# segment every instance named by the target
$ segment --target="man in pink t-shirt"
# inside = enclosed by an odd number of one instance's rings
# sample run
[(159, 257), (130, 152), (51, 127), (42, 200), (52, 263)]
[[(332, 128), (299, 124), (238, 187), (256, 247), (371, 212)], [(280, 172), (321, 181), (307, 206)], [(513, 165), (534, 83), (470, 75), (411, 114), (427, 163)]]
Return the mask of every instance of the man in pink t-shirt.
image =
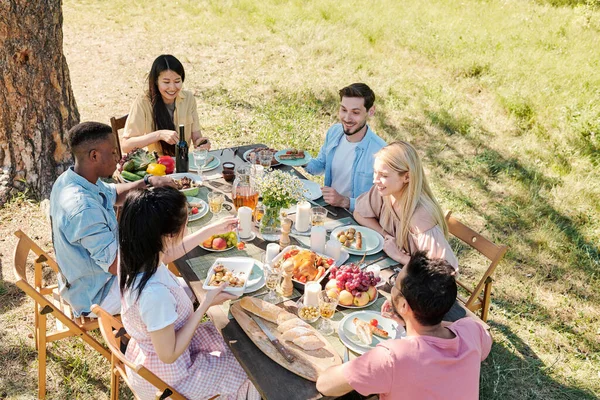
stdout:
[(416, 252), (399, 274), (391, 292), (391, 301), (386, 301), (382, 307), (382, 314), (406, 326), (407, 338), (389, 340), (350, 362), (328, 369), (319, 376), (316, 388), (325, 395), (336, 396), (342, 395), (354, 389), (362, 395), (380, 394), (380, 399), (479, 399), (479, 385), (480, 365), (490, 352), (492, 340), (486, 329), (472, 318), (464, 318), (453, 323), (442, 322), (443, 317), (453, 305), (457, 294), (454, 268), (443, 259), (429, 260), (424, 252)]

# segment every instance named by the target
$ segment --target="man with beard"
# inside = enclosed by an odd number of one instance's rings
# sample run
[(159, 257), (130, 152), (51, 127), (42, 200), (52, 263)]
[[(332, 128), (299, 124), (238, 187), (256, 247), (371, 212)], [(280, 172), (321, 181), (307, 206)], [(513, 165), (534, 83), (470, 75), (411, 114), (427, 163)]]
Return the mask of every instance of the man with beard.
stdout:
[(75, 316), (89, 315), (92, 304), (98, 304), (112, 314), (118, 314), (120, 310), (120, 292), (116, 277), (117, 269), (118, 229), (114, 206), (123, 203), (128, 192), (133, 189), (155, 186), (174, 186), (173, 178), (147, 175), (145, 179), (136, 182), (123, 184), (108, 184), (99, 179), (112, 176), (119, 160), (116, 145), (116, 139), (110, 126), (96, 122), (85, 122), (77, 125), (69, 131), (69, 146), (76, 164), (59, 176), (53, 186), (50, 198), (50, 212), (53, 243), (57, 260), (60, 270), (58, 281), (60, 294), (70, 305)]
[(324, 185), (322, 189), (324, 201), (331, 205), (348, 209), (353, 212), (357, 196), (371, 189), (373, 182), (373, 172), (374, 154), (386, 145), (385, 141), (375, 134), (367, 124), (368, 118), (374, 115), (375, 111), (374, 103), (376, 94), (364, 83), (354, 83), (339, 90), (340, 100), (339, 117), (340, 123), (333, 125), (328, 131), (323, 145), (317, 157), (310, 161), (305, 167), (307, 172), (313, 175), (325, 174)]
[(378, 394), (381, 400), (420, 399), (470, 399), (475, 400), (479, 398), (479, 379), (481, 362), (489, 355), (492, 342), (491, 336), (480, 323), (468, 316), (453, 323), (442, 322), (443, 316), (450, 310), (456, 299), (457, 293), (455, 270), (445, 259), (428, 259), (425, 252), (419, 251), (413, 255), (397, 277), (391, 291), (391, 298), (382, 305), (382, 316), (392, 319), (406, 327), (406, 337), (384, 341), (359, 357), (339, 366), (331, 367), (320, 375), (317, 381), (317, 389), (326, 396), (340, 396), (354, 389), (362, 395)]

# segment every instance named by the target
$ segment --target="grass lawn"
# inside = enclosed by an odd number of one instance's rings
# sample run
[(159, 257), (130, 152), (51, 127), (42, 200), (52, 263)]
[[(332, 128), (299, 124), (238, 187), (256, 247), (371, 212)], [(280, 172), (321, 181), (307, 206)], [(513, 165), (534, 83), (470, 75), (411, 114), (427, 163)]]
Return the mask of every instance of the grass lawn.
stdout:
[[(365, 82), (375, 90), (377, 111), (370, 125), (389, 142), (398, 139), (411, 141), (423, 156), (432, 186), (443, 207), (496, 242), (510, 246), (495, 276), (490, 325), (495, 342), (481, 370), (481, 399), (593, 399), (600, 395), (600, 2), (592, 1), (462, 0), (345, 2), (326, 0), (264, 0), (130, 1), (64, 0), (64, 48), (82, 120), (109, 121), (109, 117), (126, 114), (134, 98), (145, 88), (145, 75), (157, 54), (170, 53), (181, 59), (186, 69), (185, 87), (195, 93), (203, 132), (212, 138), (214, 147), (262, 142), (278, 148), (296, 146), (317, 153), (327, 128), (337, 120), (338, 89), (353, 82)], [(3, 251), (0, 290), (0, 361), (5, 367), (0, 374), (0, 398), (34, 397), (37, 385), (37, 363), (33, 340), (19, 327), (31, 321), (30, 306), (12, 284), (11, 249)], [(49, 398), (109, 398), (108, 365), (74, 339), (50, 346)], [(3, 238), (19, 226), (38, 233), (43, 244), (49, 246), (49, 232), (36, 205), (19, 198), (1, 210)], [(463, 278), (480, 277), (483, 266), (468, 263), (474, 256), (460, 252)]]

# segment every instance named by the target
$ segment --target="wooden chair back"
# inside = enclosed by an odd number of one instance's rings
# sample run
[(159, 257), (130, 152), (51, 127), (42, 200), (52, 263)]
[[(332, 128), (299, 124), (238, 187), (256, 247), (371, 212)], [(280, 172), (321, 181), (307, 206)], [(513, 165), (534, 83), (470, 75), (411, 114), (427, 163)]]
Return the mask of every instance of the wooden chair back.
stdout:
[(477, 232), (462, 223), (455, 218), (451, 216), (451, 211), (446, 211), (445, 218), (450, 233), (457, 238), (484, 256), (490, 263), (483, 275), (474, 288), (468, 286), (459, 280), (456, 283), (469, 293), (469, 298), (458, 297), (465, 305), (465, 307), (474, 312), (481, 309), (481, 318), (484, 322), (487, 321), (489, 311), (492, 281), (491, 277), (500, 261), (503, 257), (508, 249), (506, 245), (499, 245), (495, 244)]
[(111, 400), (118, 400), (119, 380), (121, 377), (132, 391), (137, 398), (138, 398), (127, 376), (126, 367), (128, 367), (150, 383), (158, 389), (155, 399), (163, 399), (170, 398), (176, 400), (185, 400), (185, 397), (178, 392), (149, 370), (142, 365), (138, 365), (128, 361), (121, 349), (121, 342), (122, 338), (128, 338), (122, 323), (99, 306), (93, 304), (92, 311), (98, 316), (100, 329), (102, 335), (108, 346), (111, 353)]
[[(19, 238), (14, 253), (13, 264), (16, 280), (15, 284), (35, 301), (34, 316), (35, 340), (39, 363), (38, 374), (38, 398), (45, 399), (46, 387), (46, 347), (47, 343), (73, 336), (78, 336), (105, 357), (110, 358), (109, 351), (91, 336), (87, 332), (98, 327), (98, 320), (82, 317), (74, 318), (70, 307), (59, 295), (57, 285), (46, 285), (43, 278), (43, 268), (44, 264), (48, 265), (56, 275), (60, 271), (57, 263), (22, 231), (18, 230), (15, 234)], [(33, 285), (27, 280), (27, 264), (30, 253), (33, 253), (36, 257), (33, 262), (34, 268)], [(55, 317), (55, 327), (49, 330), (47, 318), (50, 313)]]
[(119, 130), (123, 129), (128, 116), (128, 114), (125, 115), (118, 118), (114, 117), (110, 117), (111, 128), (112, 126), (112, 131), (116, 139), (119, 159), (122, 157), (122, 153), (119, 134)]

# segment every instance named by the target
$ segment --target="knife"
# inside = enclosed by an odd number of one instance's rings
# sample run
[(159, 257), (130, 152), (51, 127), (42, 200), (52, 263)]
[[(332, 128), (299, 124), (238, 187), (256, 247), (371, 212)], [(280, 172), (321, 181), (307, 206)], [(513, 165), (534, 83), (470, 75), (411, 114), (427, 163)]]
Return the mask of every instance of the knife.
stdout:
[(296, 359), (281, 343), (270, 331), (266, 325), (258, 317), (253, 314), (249, 314), (252, 319), (256, 322), (263, 332), (275, 347), (288, 362), (291, 363)]
[[(310, 198), (306, 198), (307, 201), (312, 204), (316, 206), (323, 207), (325, 207), (315, 201), (308, 199)], [(334, 212), (328, 209), (327, 208), (328, 213), (334, 216), (337, 216), (337, 213)], [(328, 204), (324, 205), (327, 206), (327, 205)]]
[(367, 268), (366, 267), (381, 261), (387, 258), (389, 256), (385, 255), (383, 256), (381, 256), (374, 260), (370, 261), (368, 263), (364, 263), (360, 266), (360, 270), (361, 269)]

